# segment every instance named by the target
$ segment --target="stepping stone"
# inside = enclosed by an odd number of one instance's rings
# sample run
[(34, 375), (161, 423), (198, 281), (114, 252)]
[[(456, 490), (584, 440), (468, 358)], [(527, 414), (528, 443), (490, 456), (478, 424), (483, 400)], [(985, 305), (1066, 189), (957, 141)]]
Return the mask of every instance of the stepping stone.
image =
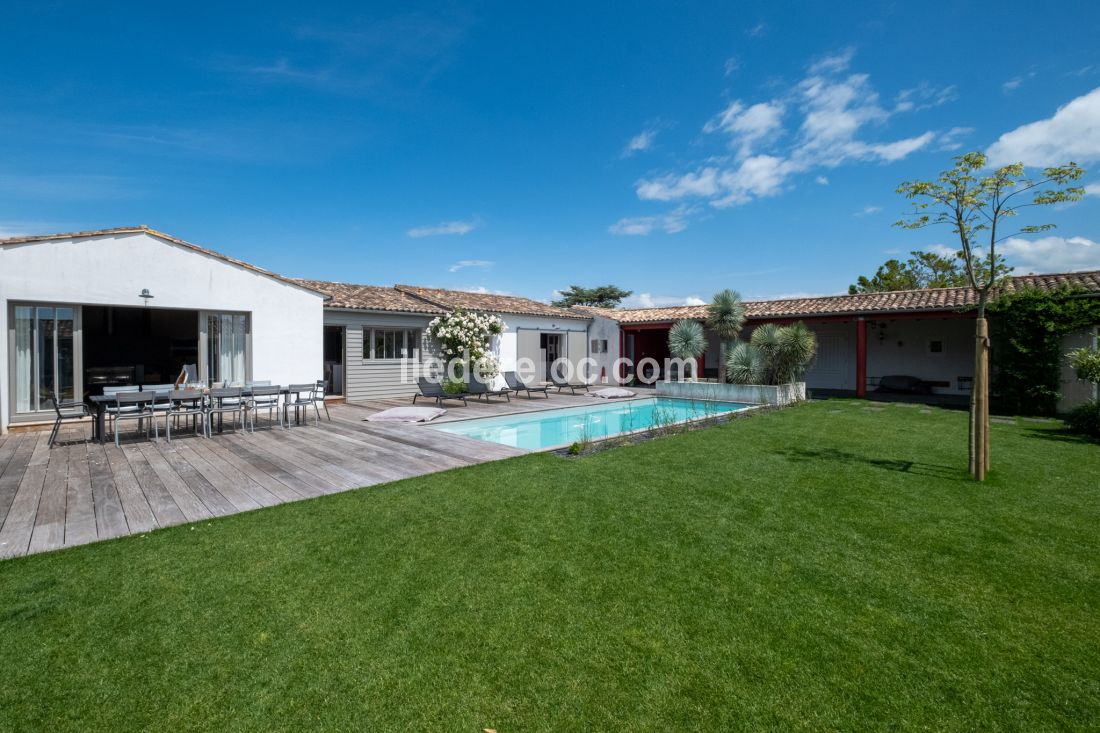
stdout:
[(839, 409), (831, 409), (827, 411), (827, 414), (840, 414), (844, 412), (843, 410)]
[(930, 409), (921, 409), (920, 412), (922, 414), (932, 414), (933, 411)]
[(990, 422), (993, 423), (1004, 424), (1008, 424), (1015, 425), (1017, 421), (1013, 418), (1005, 417), (990, 417)]
[(1052, 418), (1030, 417), (1021, 417), (1022, 420), (1027, 422), (1042, 423), (1048, 423), (1055, 422)]
[(878, 407), (868, 406), (863, 408), (864, 411), (879, 412), (883, 411), (886, 408), (882, 407)]

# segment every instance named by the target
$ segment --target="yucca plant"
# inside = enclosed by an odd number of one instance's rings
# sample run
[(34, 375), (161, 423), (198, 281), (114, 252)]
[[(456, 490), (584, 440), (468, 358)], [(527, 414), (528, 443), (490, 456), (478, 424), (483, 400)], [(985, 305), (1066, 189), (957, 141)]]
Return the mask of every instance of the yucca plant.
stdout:
[(745, 319), (745, 308), (740, 295), (735, 291), (726, 289), (715, 294), (711, 302), (707, 307), (707, 314), (706, 325), (717, 334), (719, 341), (719, 381), (723, 383), (727, 381), (724, 367), (727, 362), (726, 356), (728, 343), (735, 340), (743, 327)]
[(696, 321), (685, 319), (677, 322), (670, 328), (668, 338), (668, 347), (672, 356), (683, 360), (696, 359), (706, 351), (707, 341), (703, 327)]
[(755, 329), (749, 342), (739, 342), (732, 351), (726, 363), (726, 368), (733, 382), (743, 384), (755, 384), (776, 385), (800, 381), (816, 352), (817, 346), (815, 334), (800, 321), (789, 326), (780, 326), (769, 323)]

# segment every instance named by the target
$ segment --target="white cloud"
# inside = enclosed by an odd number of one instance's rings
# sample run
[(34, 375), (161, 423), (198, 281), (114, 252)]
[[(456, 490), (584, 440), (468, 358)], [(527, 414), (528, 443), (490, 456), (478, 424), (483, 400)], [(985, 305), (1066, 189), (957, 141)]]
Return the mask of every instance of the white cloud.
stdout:
[(688, 227), (688, 217), (696, 211), (691, 207), (682, 205), (667, 214), (660, 216), (627, 217), (621, 219), (609, 227), (608, 231), (612, 234), (618, 236), (646, 236), (657, 231), (672, 234), (679, 233)]
[(828, 73), (834, 73), (846, 70), (850, 65), (855, 53), (855, 48), (849, 47), (835, 54), (826, 56), (816, 61), (809, 66), (809, 73), (813, 75)]
[(1010, 94), (1019, 88), (1026, 81), (1034, 77), (1036, 72), (1030, 72), (1024, 75), (1017, 76), (1002, 83), (1002, 92), (1005, 94)]
[(656, 295), (646, 292), (632, 295), (622, 301), (622, 308), (648, 308), (691, 305), (703, 305), (707, 302), (695, 295), (683, 296)]
[(854, 213), (853, 216), (862, 217), (869, 216), (882, 211), (882, 207), (873, 205), (869, 205), (864, 207), (859, 211)]
[(746, 30), (746, 34), (750, 37), (761, 37), (767, 33), (767, 26), (765, 22), (760, 22)]
[(1002, 165), (1017, 162), (1036, 167), (1061, 165), (1070, 161), (1086, 163), (1100, 159), (1100, 87), (1084, 95), (1076, 98), (1058, 109), (1052, 117), (1023, 125), (1002, 135), (987, 151), (991, 165)]
[(1067, 238), (1059, 236), (1048, 236), (1030, 240), (1014, 237), (1008, 239), (999, 246), (1009, 264), (1017, 268), (1017, 274), (1028, 272), (1064, 272), (1084, 270), (1100, 269), (1100, 244), (1084, 237), (1078, 236)]
[(494, 263), (492, 261), (471, 259), (472, 260), (461, 260), (452, 265), (448, 269), (449, 272), (457, 272), (463, 269), (469, 268), (484, 269), (488, 269), (492, 267)]
[(895, 99), (895, 111), (899, 112), (914, 111), (920, 111), (940, 106), (958, 98), (957, 86), (952, 85), (941, 87), (935, 87), (923, 81), (916, 87), (900, 91)]
[(657, 129), (646, 129), (641, 132), (630, 139), (624, 149), (622, 155), (624, 157), (629, 157), (635, 153), (649, 150), (652, 146), (657, 134)]
[(731, 102), (723, 111), (707, 122), (702, 131), (709, 133), (720, 131), (727, 133), (730, 137), (730, 145), (737, 148), (739, 157), (750, 156), (756, 143), (769, 141), (782, 127), (782, 119), (784, 112), (784, 105), (776, 99), (768, 102), (754, 104), (746, 108), (740, 101)]
[(735, 55), (727, 59), (724, 64), (724, 76), (729, 77), (742, 67), (739, 60)]
[(716, 195), (719, 190), (717, 181), (718, 169), (713, 167), (708, 167), (695, 172), (689, 172), (678, 176), (674, 175), (667, 175), (654, 180), (642, 180), (637, 182), (636, 191), (639, 198), (646, 200), (670, 201), (688, 196), (709, 197)]
[(819, 185), (825, 186), (829, 185), (829, 180), (826, 176), (822, 175), (815, 176), (815, 182)]
[[(732, 101), (702, 126), (705, 133), (723, 133), (736, 155), (703, 157), (685, 170), (661, 173), (635, 181), (636, 195), (643, 200), (668, 201), (705, 198), (712, 207), (721, 208), (745, 204), (755, 199), (776, 195), (790, 188), (791, 177), (816, 169), (827, 169), (854, 162), (892, 163), (930, 146), (938, 137), (931, 131), (898, 140), (874, 141), (865, 139), (865, 129), (886, 123), (897, 111), (884, 109), (866, 74), (846, 74), (855, 52), (848, 49), (812, 63), (809, 75), (774, 98), (761, 102)], [(926, 85), (903, 93), (902, 100), (934, 106), (952, 97), (954, 88), (936, 89)], [(620, 229), (638, 233), (656, 230), (657, 221), (623, 220)], [(944, 137), (950, 145), (965, 129), (956, 127)], [(787, 117), (796, 117), (789, 135), (785, 123)], [(819, 185), (828, 185), (828, 178), (819, 174), (815, 179)]]
[(1096, 183), (1086, 184), (1084, 187), (1085, 192), (1085, 196), (1095, 196), (1100, 197), (1100, 182)]
[(953, 127), (939, 136), (939, 150), (946, 151), (956, 150), (962, 147), (962, 143), (960, 139), (968, 136), (974, 132), (974, 129), (969, 127)]
[(958, 246), (952, 247), (939, 243), (935, 243), (924, 248), (924, 251), (933, 253), (945, 258), (954, 259), (957, 255), (959, 248)]
[(471, 220), (467, 221), (455, 221), (445, 222), (432, 226), (424, 226), (411, 228), (405, 233), (412, 238), (419, 238), (431, 236), (446, 235), (464, 235), (474, 230), (480, 226), (480, 222), (476, 220)]

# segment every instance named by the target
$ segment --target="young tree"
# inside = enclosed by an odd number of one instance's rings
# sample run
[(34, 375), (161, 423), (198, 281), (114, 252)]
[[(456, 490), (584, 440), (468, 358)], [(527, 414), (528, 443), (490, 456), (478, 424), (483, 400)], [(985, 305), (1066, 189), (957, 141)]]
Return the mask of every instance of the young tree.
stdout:
[(714, 331), (719, 338), (719, 383), (726, 383), (727, 343), (737, 338), (743, 326), (746, 317), (744, 304), (738, 292), (727, 289), (714, 294), (711, 304), (707, 304), (707, 314), (706, 325)]
[(984, 480), (989, 460), (988, 431), (988, 365), (989, 343), (986, 306), (1004, 271), (1003, 257), (996, 247), (1009, 237), (1054, 229), (1054, 224), (1026, 225), (1005, 234), (1006, 219), (1017, 216), (1024, 208), (1080, 200), (1085, 189), (1068, 185), (1080, 179), (1084, 171), (1072, 162), (1064, 166), (1044, 169), (1038, 179), (1027, 178), (1023, 163), (1010, 164), (990, 171), (986, 170), (987, 156), (977, 151), (954, 157), (955, 165), (931, 181), (904, 181), (896, 191), (914, 203), (912, 217), (897, 221), (896, 226), (913, 229), (939, 224), (948, 225), (959, 238), (959, 254), (967, 284), (974, 292), (977, 302), (975, 365), (970, 408), (970, 472), (979, 481)]
[(577, 285), (573, 285), (568, 289), (561, 292), (561, 298), (552, 302), (553, 306), (565, 308), (577, 305), (581, 305), (608, 308), (616, 308), (623, 299), (629, 297), (633, 291), (623, 290), (613, 285), (609, 285), (587, 288)]

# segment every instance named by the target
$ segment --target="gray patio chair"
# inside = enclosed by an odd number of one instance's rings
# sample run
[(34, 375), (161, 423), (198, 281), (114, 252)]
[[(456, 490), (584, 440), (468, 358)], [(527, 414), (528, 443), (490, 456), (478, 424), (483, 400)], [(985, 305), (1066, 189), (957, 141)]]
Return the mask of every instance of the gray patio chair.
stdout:
[(254, 433), (255, 412), (262, 410), (267, 410), (270, 421), (273, 413), (281, 428), (283, 424), (283, 416), (281, 411), (280, 398), (282, 390), (280, 386), (273, 386), (269, 385), (256, 385), (251, 388), (251, 393), (248, 399), (248, 413), (250, 430)]
[(200, 428), (204, 437), (208, 437), (205, 403), (204, 395), (200, 392), (193, 390), (172, 390), (168, 395), (168, 408), (165, 412), (166, 433), (167, 441), (171, 442), (173, 421), (177, 423), (180, 417), (191, 417), (194, 425), (195, 434), (199, 433)]
[(246, 406), (242, 396), (242, 389), (238, 387), (222, 387), (218, 388), (211, 388), (208, 395), (209, 399), (205, 410), (208, 436), (213, 434), (212, 419), (215, 414), (219, 416), (220, 421), (226, 414), (233, 415), (234, 427), (239, 422), (240, 426), (244, 428)]
[(308, 417), (308, 410), (311, 406), (316, 414), (315, 425), (319, 425), (319, 413), (317, 409), (315, 397), (316, 389), (316, 383), (307, 384), (293, 384), (288, 387), (288, 395), (283, 404), (283, 421), (285, 426), (289, 427), (289, 408), (293, 407), (295, 412), (295, 423), (301, 422), (301, 411), (305, 410)]
[(140, 430), (143, 421), (148, 420), (145, 426), (145, 433), (147, 438), (150, 423), (154, 431), (154, 439), (159, 441), (159, 433), (155, 417), (151, 407), (155, 397), (154, 392), (140, 391), (138, 392), (120, 392), (116, 394), (116, 412), (114, 418), (114, 436), (116, 447), (120, 445), (119, 430), (119, 422), (125, 420), (137, 420)]
[[(114, 398), (121, 393), (129, 393), (141, 391), (139, 387), (135, 385), (125, 385), (127, 386), (108, 387), (104, 387), (102, 393), (106, 397)], [(115, 405), (108, 404), (104, 411), (107, 422), (107, 429), (113, 429), (113, 423), (115, 418), (119, 413), (119, 408), (116, 401)], [(135, 412), (138, 408), (134, 406), (127, 406), (126, 412)]]
[(546, 398), (549, 398), (548, 388), (544, 386), (530, 386), (519, 379), (515, 371), (503, 372), (507, 386), (518, 395), (521, 391), (526, 393), (527, 398), (531, 399), (531, 393), (543, 393)]
[[(315, 401), (315, 411), (318, 403), (323, 407), (326, 414), (326, 418), (331, 422), (331, 418), (325, 398), (325, 382), (323, 379), (316, 382)], [(319, 410), (318, 412), (318, 420), (319, 418)]]
[(475, 377), (470, 380), (467, 386), (468, 394), (481, 399), (483, 396), (487, 402), (490, 397), (499, 396), (505, 396), (510, 403), (511, 389), (492, 389), (484, 382)]
[(431, 380), (425, 377), (418, 377), (418, 384), (419, 394), (414, 395), (413, 402), (415, 404), (418, 398), (422, 397), (428, 399), (433, 399), (440, 406), (447, 400), (461, 401), (465, 407), (467, 400), (468, 393), (465, 392), (456, 394), (449, 393), (445, 391), (440, 383)]
[(568, 380), (562, 375), (560, 363), (553, 366), (550, 370), (550, 380), (559, 393), (564, 389), (569, 389), (574, 396), (579, 389), (584, 393), (589, 391), (590, 385), (583, 380)]
[(62, 402), (56, 390), (53, 394), (53, 402), (56, 414), (56, 419), (48, 441), (48, 448), (52, 447), (58, 435), (61, 426), (64, 421), (72, 421), (81, 420), (86, 417), (90, 417), (91, 414), (86, 404), (78, 401)]

